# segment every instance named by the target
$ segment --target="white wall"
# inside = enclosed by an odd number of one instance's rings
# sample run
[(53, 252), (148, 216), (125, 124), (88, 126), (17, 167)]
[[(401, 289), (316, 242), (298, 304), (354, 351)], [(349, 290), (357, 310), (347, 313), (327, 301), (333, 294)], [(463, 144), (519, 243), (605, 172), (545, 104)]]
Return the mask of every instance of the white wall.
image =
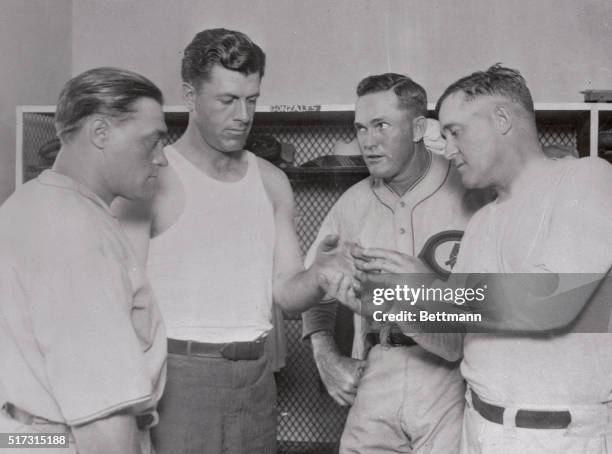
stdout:
[(0, 5), (0, 190), (0, 204), (14, 191), (16, 106), (26, 104), (55, 104), (63, 83), (71, 76), (71, 50), (72, 0), (1, 0)]
[(389, 71), (407, 73), (426, 87), (433, 102), (448, 84), (461, 76), (499, 61), (521, 70), (528, 80), (536, 102), (582, 101), (580, 90), (591, 88), (612, 88), (612, 60), (609, 46), (612, 41), (612, 0), (180, 0), (0, 0), (0, 204), (14, 188), (15, 104), (54, 104), (62, 85), (69, 77), (94, 66), (117, 65), (141, 72), (161, 85), (168, 104), (180, 104), (179, 71), (181, 52), (196, 32), (206, 28), (223, 26), (244, 31), (263, 47), (268, 57), (268, 65), (261, 104), (353, 104), (355, 84), (365, 75)]
[(261, 102), (265, 104), (296, 103), (353, 103), (355, 84), (366, 75), (390, 70), (410, 74), (427, 88), (433, 102), (449, 83), (473, 70), (482, 69), (498, 61), (520, 69), (528, 79), (536, 101), (582, 101), (581, 89), (612, 87), (612, 68), (609, 45), (612, 40), (612, 2), (608, 0), (254, 0), (239, 0), (77, 0), (74, 9), (73, 67), (76, 72), (101, 64), (115, 64), (143, 72), (161, 85), (170, 104), (180, 103), (179, 80), (180, 53), (196, 32), (209, 27), (223, 26), (244, 31), (263, 47), (267, 54), (269, 63)]

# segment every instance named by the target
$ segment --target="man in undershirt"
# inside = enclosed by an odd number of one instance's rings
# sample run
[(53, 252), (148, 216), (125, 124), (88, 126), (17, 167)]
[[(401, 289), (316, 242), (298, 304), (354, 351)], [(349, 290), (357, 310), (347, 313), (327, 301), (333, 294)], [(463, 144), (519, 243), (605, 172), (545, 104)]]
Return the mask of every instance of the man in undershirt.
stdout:
[(183, 97), (190, 114), (187, 129), (178, 141), (165, 149), (169, 165), (160, 175), (157, 193), (151, 204), (146, 206), (122, 205), (116, 207), (144, 260), (168, 330), (168, 383), (160, 407), (160, 422), (152, 437), (158, 453), (273, 453), (276, 445), (276, 391), (271, 368), (263, 345), (271, 327), (272, 301), (287, 311), (301, 311), (320, 301), (330, 285), (352, 272), (352, 261), (346, 247), (338, 247), (338, 237), (330, 236), (324, 240), (311, 267), (304, 270), (294, 223), (294, 199), (288, 179), (282, 171), (243, 148), (251, 127), (265, 66), (265, 53), (243, 33), (214, 28), (197, 34), (185, 50), (182, 63)]

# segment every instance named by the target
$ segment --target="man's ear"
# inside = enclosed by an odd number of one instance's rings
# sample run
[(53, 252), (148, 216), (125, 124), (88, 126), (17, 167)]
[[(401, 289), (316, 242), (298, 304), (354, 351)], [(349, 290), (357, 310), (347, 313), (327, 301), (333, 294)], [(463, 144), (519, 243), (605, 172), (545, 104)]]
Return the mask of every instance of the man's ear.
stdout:
[(418, 116), (412, 120), (413, 134), (413, 142), (417, 143), (423, 139), (427, 128), (427, 119), (423, 116)]
[(511, 130), (513, 121), (513, 112), (511, 108), (506, 104), (496, 104), (493, 111), (495, 126), (499, 132), (503, 135), (507, 134)]
[(92, 117), (88, 121), (87, 130), (89, 135), (89, 139), (92, 144), (97, 148), (102, 150), (106, 148), (108, 142), (110, 137), (110, 125), (107, 118), (97, 115)]
[(182, 87), (183, 97), (184, 103), (189, 112), (194, 110), (196, 93), (196, 89), (190, 83), (183, 82)]

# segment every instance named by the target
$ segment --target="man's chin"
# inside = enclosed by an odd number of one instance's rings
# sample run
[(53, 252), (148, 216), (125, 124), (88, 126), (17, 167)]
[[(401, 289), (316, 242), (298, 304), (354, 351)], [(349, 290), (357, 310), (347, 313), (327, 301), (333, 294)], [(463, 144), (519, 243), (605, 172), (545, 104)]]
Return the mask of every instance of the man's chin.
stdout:
[(243, 151), (245, 146), (246, 142), (247, 141), (240, 140), (242, 141), (228, 141), (228, 142), (224, 144), (223, 151), (227, 153), (233, 153)]
[(470, 189), (474, 189), (476, 190), (485, 189), (489, 186), (480, 182), (467, 178), (464, 175), (462, 178), (462, 183), (465, 188)]
[(380, 169), (376, 167), (368, 167), (368, 171), (371, 176), (375, 178), (384, 179), (386, 179), (390, 177), (390, 172), (383, 170), (385, 169)]

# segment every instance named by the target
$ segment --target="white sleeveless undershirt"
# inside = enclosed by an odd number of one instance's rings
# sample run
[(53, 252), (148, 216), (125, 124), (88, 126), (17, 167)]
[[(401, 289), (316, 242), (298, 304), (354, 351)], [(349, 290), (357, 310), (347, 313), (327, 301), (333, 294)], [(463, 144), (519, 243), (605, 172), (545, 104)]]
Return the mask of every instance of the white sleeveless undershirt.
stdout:
[(151, 240), (147, 265), (149, 277), (164, 319), (169, 338), (207, 342), (252, 341), (271, 330), (272, 278), (275, 229), (273, 207), (263, 185), (255, 155), (247, 151), (248, 168), (245, 176), (237, 182), (222, 182), (204, 174), (170, 145), (165, 150), (169, 164), (179, 176), (185, 192), (185, 204), (181, 216), (170, 228)]

